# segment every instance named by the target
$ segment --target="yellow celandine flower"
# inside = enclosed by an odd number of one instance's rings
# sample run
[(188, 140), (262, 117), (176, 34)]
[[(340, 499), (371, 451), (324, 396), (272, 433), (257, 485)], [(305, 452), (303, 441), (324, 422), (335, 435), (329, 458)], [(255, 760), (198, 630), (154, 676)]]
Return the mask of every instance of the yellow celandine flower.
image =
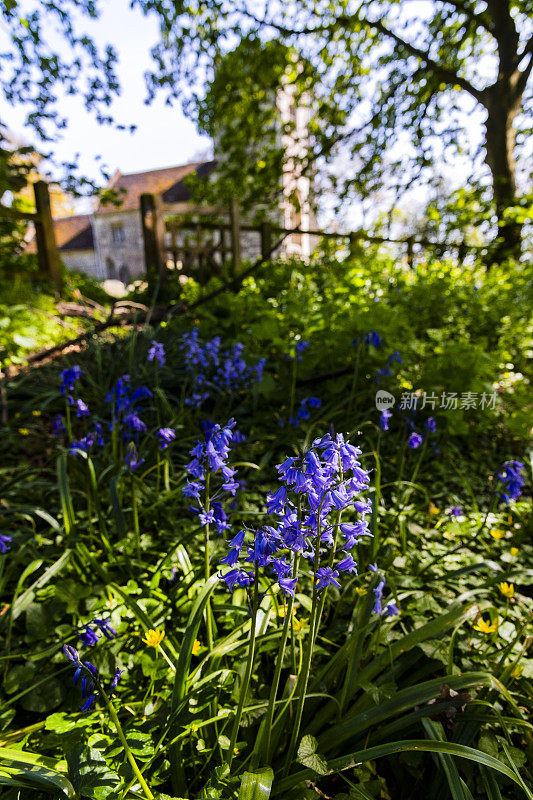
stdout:
[(302, 619), (300, 620), (295, 617), (293, 619), (293, 626), (294, 632), (298, 632), (303, 631), (307, 623), (307, 619)]
[(18, 431), (20, 435), (26, 436), (30, 434), (30, 433), (29, 429), (25, 428), (19, 428)]
[(497, 618), (491, 623), (482, 618), (480, 618), (479, 622), (473, 626), (475, 630), (482, 633), (491, 634), (497, 631), (499, 622)]
[(524, 670), (524, 666), (521, 664), (517, 664), (511, 673), (511, 677), (516, 678), (520, 678), (522, 675)]
[(33, 410), (32, 413), (33, 416), (36, 417), (40, 417), (42, 413), (40, 410)]
[(430, 501), (429, 506), (429, 514), (432, 515), (436, 515), (440, 513), (440, 511), (433, 502)]
[(519, 551), (519, 548), (517, 547), (511, 547), (510, 549), (510, 553), (513, 557), (517, 555)]
[(514, 597), (515, 592), (514, 589), (514, 584), (512, 583), (509, 584), (505, 582), (501, 582), (498, 586), (501, 592), (505, 597), (510, 598)]
[(355, 587), (356, 592), (360, 597), (366, 595), (367, 593), (367, 589), (363, 587)]
[(202, 646), (200, 641), (196, 639), (193, 644), (192, 651), (192, 655), (197, 655), (200, 650)]
[(164, 630), (155, 629), (151, 629), (146, 632), (146, 636), (142, 640), (146, 645), (151, 646), (155, 648), (159, 647), (161, 643), (165, 636)]
[(499, 529), (490, 529), (490, 534), (495, 540), (499, 540), (503, 538), (505, 534), (503, 533), (505, 532)]

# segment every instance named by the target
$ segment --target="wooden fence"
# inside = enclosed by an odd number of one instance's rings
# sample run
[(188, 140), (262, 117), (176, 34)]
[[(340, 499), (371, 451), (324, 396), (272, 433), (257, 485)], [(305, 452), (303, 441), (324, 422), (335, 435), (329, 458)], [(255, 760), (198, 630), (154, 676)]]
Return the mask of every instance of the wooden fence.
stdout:
[(34, 224), (39, 270), (39, 276), (52, 280), (57, 292), (61, 293), (63, 285), (63, 274), (55, 237), (54, 225), (51, 212), (50, 197), (48, 185), (45, 181), (39, 180), (33, 184), (36, 212), (26, 212), (0, 205), (0, 217), (16, 220), (29, 221)]
[(319, 230), (307, 230), (299, 227), (289, 228), (267, 222), (257, 225), (249, 224), (241, 220), (238, 202), (234, 199), (229, 206), (202, 206), (184, 202), (178, 203), (164, 203), (160, 195), (142, 194), (140, 204), (146, 268), (148, 275), (159, 275), (161, 282), (167, 281), (169, 268), (178, 270), (181, 274), (193, 276), (203, 282), (214, 274), (220, 274), (223, 264), (229, 259), (233, 277), (239, 272), (242, 262), (242, 234), (253, 233), (258, 235), (260, 257), (265, 261), (279, 248), (286, 237), (304, 235), (314, 238), (345, 241), (352, 253), (363, 242), (378, 244), (393, 244), (403, 250), (409, 267), (414, 268), (418, 248), (434, 250), (441, 253), (455, 250), (459, 260), (463, 260), (468, 252), (482, 250), (484, 246), (453, 243), (436, 242), (423, 237), (412, 236), (394, 239), (382, 236), (374, 236), (362, 231), (342, 233)]

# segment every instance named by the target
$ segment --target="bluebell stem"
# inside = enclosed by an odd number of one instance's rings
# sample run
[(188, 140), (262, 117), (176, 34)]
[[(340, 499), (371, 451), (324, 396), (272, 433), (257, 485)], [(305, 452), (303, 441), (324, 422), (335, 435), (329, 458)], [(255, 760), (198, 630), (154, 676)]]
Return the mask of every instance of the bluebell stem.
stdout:
[(81, 708), (82, 712), (90, 711), (98, 698), (104, 703), (117, 732), (127, 758), (147, 800), (154, 800), (154, 796), (150, 790), (139, 768), (124, 734), (123, 730), (111, 699), (114, 691), (119, 683), (121, 676), (120, 670), (117, 668), (107, 690), (103, 685), (97, 668), (88, 661), (82, 661), (78, 649), (66, 644), (63, 648), (64, 655), (75, 668), (74, 679), (75, 686), (80, 681), (82, 697), (85, 701)]

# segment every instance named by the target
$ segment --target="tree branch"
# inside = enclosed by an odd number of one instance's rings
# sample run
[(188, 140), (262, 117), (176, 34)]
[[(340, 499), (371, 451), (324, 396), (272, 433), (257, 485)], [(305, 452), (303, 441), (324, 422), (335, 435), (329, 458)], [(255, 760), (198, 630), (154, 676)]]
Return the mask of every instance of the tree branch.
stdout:
[(376, 30), (386, 37), (393, 40), (400, 48), (402, 48), (415, 57), (420, 59), (431, 71), (449, 85), (458, 85), (482, 104), (484, 103), (484, 92), (473, 86), (469, 81), (458, 74), (456, 70), (436, 62), (427, 51), (422, 50), (411, 43), (407, 41), (383, 24), (382, 20), (370, 20), (359, 16), (359, 20), (364, 24)]
[(513, 90), (515, 104), (520, 101), (524, 92), (533, 69), (533, 35), (527, 43), (522, 52), (517, 58), (518, 65), (527, 56), (529, 56), (529, 60), (523, 70), (516, 69), (511, 78), (511, 83)]
[(450, 5), (463, 14), (473, 22), (482, 27), (489, 33), (494, 34), (494, 26), (490, 17), (483, 12), (479, 12), (474, 11), (469, 0), (437, 0), (445, 5)]

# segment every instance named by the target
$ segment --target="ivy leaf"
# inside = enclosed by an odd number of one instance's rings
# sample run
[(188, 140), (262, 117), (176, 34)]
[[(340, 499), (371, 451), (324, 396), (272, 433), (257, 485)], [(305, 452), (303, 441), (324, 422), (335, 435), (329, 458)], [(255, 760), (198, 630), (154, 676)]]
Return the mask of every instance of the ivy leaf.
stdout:
[(327, 774), (328, 768), (325, 758), (316, 752), (317, 746), (317, 741), (312, 735), (305, 735), (302, 739), (298, 750), (297, 761), (306, 767), (321, 775)]

